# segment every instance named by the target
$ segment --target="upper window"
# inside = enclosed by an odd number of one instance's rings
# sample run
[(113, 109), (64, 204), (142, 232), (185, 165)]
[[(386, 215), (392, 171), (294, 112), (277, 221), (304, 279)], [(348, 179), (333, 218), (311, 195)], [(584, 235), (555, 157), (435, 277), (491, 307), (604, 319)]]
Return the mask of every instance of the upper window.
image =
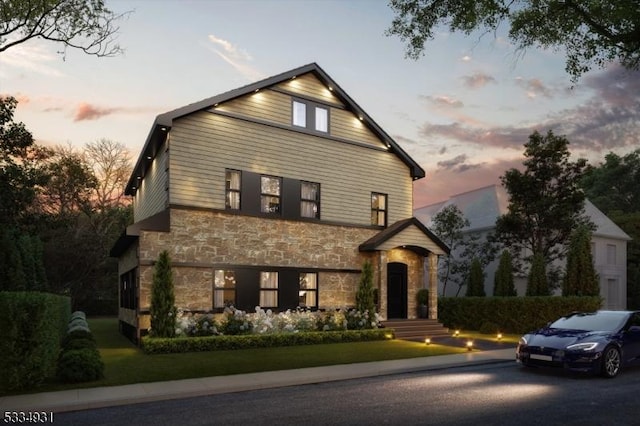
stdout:
[(294, 100), (292, 104), (292, 122), (294, 126), (301, 127), (325, 133), (329, 131), (329, 110), (327, 107), (321, 106), (312, 102), (305, 102), (298, 100)]
[(278, 305), (278, 272), (261, 272), (260, 277), (260, 307), (267, 308), (276, 308)]
[(226, 209), (239, 210), (240, 208), (240, 201), (241, 179), (241, 172), (236, 170), (226, 170)]
[(611, 244), (607, 244), (606, 248), (607, 252), (606, 251), (607, 257), (607, 264), (611, 265), (615, 265), (617, 260), (616, 257), (616, 246)]
[(302, 181), (301, 184), (301, 202), (300, 213), (301, 217), (320, 219), (320, 184), (316, 183)]
[(379, 193), (371, 193), (371, 224), (379, 226), (387, 226), (387, 195)]
[(281, 204), (281, 178), (270, 176), (261, 176), (261, 213), (279, 214), (281, 210), (280, 208)]

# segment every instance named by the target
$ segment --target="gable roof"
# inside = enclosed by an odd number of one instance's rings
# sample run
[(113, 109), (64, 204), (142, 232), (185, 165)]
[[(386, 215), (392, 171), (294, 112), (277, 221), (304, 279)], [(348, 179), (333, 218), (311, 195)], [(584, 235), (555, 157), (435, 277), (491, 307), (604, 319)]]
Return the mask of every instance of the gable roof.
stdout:
[[(422, 207), (414, 210), (414, 215), (429, 227), (434, 216), (445, 207), (451, 205), (456, 205), (470, 222), (470, 226), (463, 229), (463, 231), (479, 231), (494, 228), (497, 218), (501, 215), (507, 213), (509, 198), (503, 186), (491, 185), (486, 187), (480, 188), (452, 196), (446, 201)], [(601, 211), (586, 198), (585, 203), (585, 215), (596, 225), (596, 229), (592, 234), (598, 236), (624, 240), (632, 240), (629, 236)]]
[[(433, 252), (438, 255), (449, 254), (450, 250), (448, 246), (443, 242), (417, 219), (414, 216), (394, 223), (368, 240), (359, 245), (359, 251), (368, 251), (385, 250), (400, 246), (406, 247), (419, 251)], [(409, 235), (408, 231), (411, 227), (415, 227), (419, 231), (419, 235)], [(401, 235), (404, 233), (408, 235)]]
[(403, 163), (407, 165), (414, 180), (425, 177), (425, 171), (336, 83), (318, 64), (312, 63), (303, 66), (227, 92), (184, 106), (157, 116), (152, 126), (144, 146), (125, 189), (125, 195), (134, 195), (138, 176), (144, 176), (149, 165), (150, 159), (154, 158), (159, 146), (164, 142), (165, 138), (175, 119), (209, 108), (217, 104), (228, 101), (277, 84), (307, 73), (313, 73), (318, 79), (329, 87), (334, 95), (351, 111), (360, 118), (365, 125), (389, 147), (389, 152), (395, 153)]

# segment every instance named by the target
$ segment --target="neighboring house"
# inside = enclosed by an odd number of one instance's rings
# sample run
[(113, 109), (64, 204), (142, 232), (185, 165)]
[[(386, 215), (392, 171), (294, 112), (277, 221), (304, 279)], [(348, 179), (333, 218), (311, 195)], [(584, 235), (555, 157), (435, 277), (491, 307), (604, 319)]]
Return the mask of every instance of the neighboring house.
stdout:
[[(588, 200), (585, 200), (585, 213), (596, 226), (596, 230), (592, 233), (592, 252), (595, 268), (599, 278), (601, 296), (605, 299), (603, 308), (610, 309), (626, 309), (626, 286), (627, 243), (631, 238)], [(443, 208), (449, 205), (456, 205), (470, 222), (470, 226), (462, 231), (466, 234), (478, 234), (483, 238), (495, 231), (495, 222), (499, 216), (506, 213), (509, 201), (507, 192), (500, 186), (493, 185), (452, 196), (446, 201), (415, 209), (414, 214), (424, 225), (429, 226), (433, 217)], [(485, 268), (485, 287), (487, 295), (493, 295), (494, 276), (499, 263), (499, 257)], [(515, 276), (515, 282), (518, 295), (526, 295), (526, 276)], [(454, 296), (457, 290), (457, 286), (447, 286), (447, 296)], [(439, 294), (442, 290), (442, 283), (440, 283)], [(564, 262), (559, 265), (564, 267)]]
[[(370, 259), (379, 296), (378, 309), (383, 318), (416, 318), (415, 292), (423, 286), (425, 257), (431, 266), (430, 274), (436, 275), (437, 257), (448, 252), (448, 248), (412, 215), (412, 182), (425, 176), (424, 170), (397, 145), (317, 64), (313, 63), (208, 99), (157, 116), (125, 191), (133, 197), (134, 221), (112, 248), (111, 255), (119, 259), (120, 288), (119, 316), (122, 332), (137, 340), (148, 329), (153, 266), (162, 250), (168, 250), (172, 261), (176, 306), (196, 312), (221, 312), (227, 304), (251, 312), (257, 306), (281, 311), (298, 307), (325, 309), (354, 306), (362, 264)], [(437, 318), (436, 295), (434, 290), (429, 317)]]

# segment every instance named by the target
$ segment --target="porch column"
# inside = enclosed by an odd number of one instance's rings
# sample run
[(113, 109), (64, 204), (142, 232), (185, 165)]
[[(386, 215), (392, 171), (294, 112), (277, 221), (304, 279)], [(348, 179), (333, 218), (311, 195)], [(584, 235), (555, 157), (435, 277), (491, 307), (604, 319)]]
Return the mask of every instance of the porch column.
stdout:
[(438, 276), (437, 272), (438, 266), (438, 257), (435, 253), (431, 252), (428, 254), (429, 276), (429, 291), (428, 314), (428, 319), (438, 319), (438, 314), (437, 309), (438, 303), (437, 299), (438, 295)]
[(379, 308), (379, 314), (384, 320), (388, 319), (387, 310), (387, 252), (382, 250), (378, 251), (378, 274), (379, 278), (378, 282)]

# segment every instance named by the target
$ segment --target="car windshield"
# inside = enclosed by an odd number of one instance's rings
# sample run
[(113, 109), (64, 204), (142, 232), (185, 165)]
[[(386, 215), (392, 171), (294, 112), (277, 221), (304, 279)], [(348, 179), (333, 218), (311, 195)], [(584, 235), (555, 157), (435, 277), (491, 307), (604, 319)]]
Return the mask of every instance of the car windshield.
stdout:
[(625, 312), (601, 311), (593, 313), (579, 313), (563, 317), (552, 323), (549, 327), (553, 328), (574, 330), (595, 331), (614, 331), (623, 326), (629, 314)]

